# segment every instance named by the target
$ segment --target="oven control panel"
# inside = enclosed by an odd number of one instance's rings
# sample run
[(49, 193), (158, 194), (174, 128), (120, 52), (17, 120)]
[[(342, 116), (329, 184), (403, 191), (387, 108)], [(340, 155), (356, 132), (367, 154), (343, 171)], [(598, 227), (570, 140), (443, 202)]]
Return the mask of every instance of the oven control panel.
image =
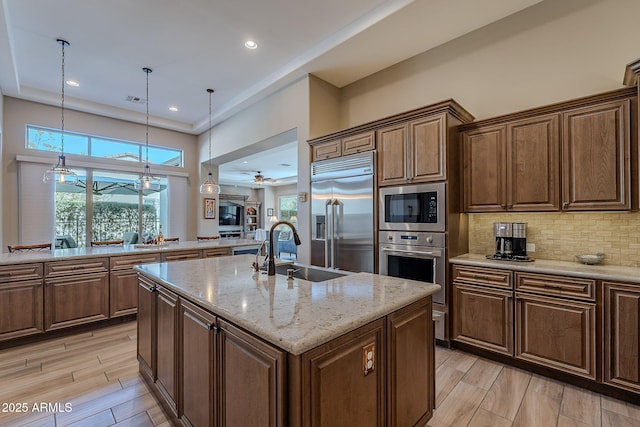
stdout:
[(418, 232), (400, 231), (381, 231), (379, 237), (380, 245), (388, 244), (412, 246), (427, 246), (444, 248), (446, 239), (445, 233)]

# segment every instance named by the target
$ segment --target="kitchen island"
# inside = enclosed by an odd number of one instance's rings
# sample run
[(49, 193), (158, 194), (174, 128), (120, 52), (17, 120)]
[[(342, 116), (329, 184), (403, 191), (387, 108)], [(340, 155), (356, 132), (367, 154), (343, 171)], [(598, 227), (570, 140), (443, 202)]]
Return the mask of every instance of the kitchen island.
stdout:
[(423, 425), (431, 416), (434, 406), (434, 344), (431, 314), (431, 294), (439, 290), (439, 285), (365, 273), (358, 273), (316, 283), (278, 275), (270, 277), (252, 270), (253, 256), (243, 255), (175, 263), (148, 264), (139, 266), (138, 357), (142, 374), (170, 414), (186, 425), (374, 425), (404, 426)]

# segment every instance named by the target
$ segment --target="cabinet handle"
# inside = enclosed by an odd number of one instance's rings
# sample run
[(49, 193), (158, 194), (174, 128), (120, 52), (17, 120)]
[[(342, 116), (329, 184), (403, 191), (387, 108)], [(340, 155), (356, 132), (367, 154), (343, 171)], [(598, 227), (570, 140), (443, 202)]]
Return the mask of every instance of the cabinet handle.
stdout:
[(563, 202), (562, 205), (562, 209), (567, 209), (569, 205), (569, 203), (567, 202)]

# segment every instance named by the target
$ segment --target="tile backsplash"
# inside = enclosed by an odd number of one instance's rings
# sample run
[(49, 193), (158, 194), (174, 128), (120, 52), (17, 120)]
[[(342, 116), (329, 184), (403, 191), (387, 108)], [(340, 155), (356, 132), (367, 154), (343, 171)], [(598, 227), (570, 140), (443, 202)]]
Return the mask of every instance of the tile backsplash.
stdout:
[(469, 253), (492, 254), (495, 250), (495, 239), (493, 235), (493, 222), (527, 222), (527, 242), (535, 244), (535, 253), (528, 253), (535, 258), (569, 261), (576, 261), (575, 254), (605, 253), (604, 264), (640, 267), (640, 212), (590, 212), (580, 213), (557, 212), (553, 213), (497, 213), (469, 214)]

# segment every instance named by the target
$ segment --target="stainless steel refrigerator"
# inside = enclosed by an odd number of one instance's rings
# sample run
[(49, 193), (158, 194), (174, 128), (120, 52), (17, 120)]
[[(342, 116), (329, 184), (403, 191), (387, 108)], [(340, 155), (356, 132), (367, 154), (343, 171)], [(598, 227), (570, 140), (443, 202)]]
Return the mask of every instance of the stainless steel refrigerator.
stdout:
[(311, 201), (312, 223), (311, 262), (314, 265), (356, 272), (374, 272), (375, 258), (375, 222), (374, 185), (375, 161), (374, 152), (367, 152), (331, 159), (311, 163)]

